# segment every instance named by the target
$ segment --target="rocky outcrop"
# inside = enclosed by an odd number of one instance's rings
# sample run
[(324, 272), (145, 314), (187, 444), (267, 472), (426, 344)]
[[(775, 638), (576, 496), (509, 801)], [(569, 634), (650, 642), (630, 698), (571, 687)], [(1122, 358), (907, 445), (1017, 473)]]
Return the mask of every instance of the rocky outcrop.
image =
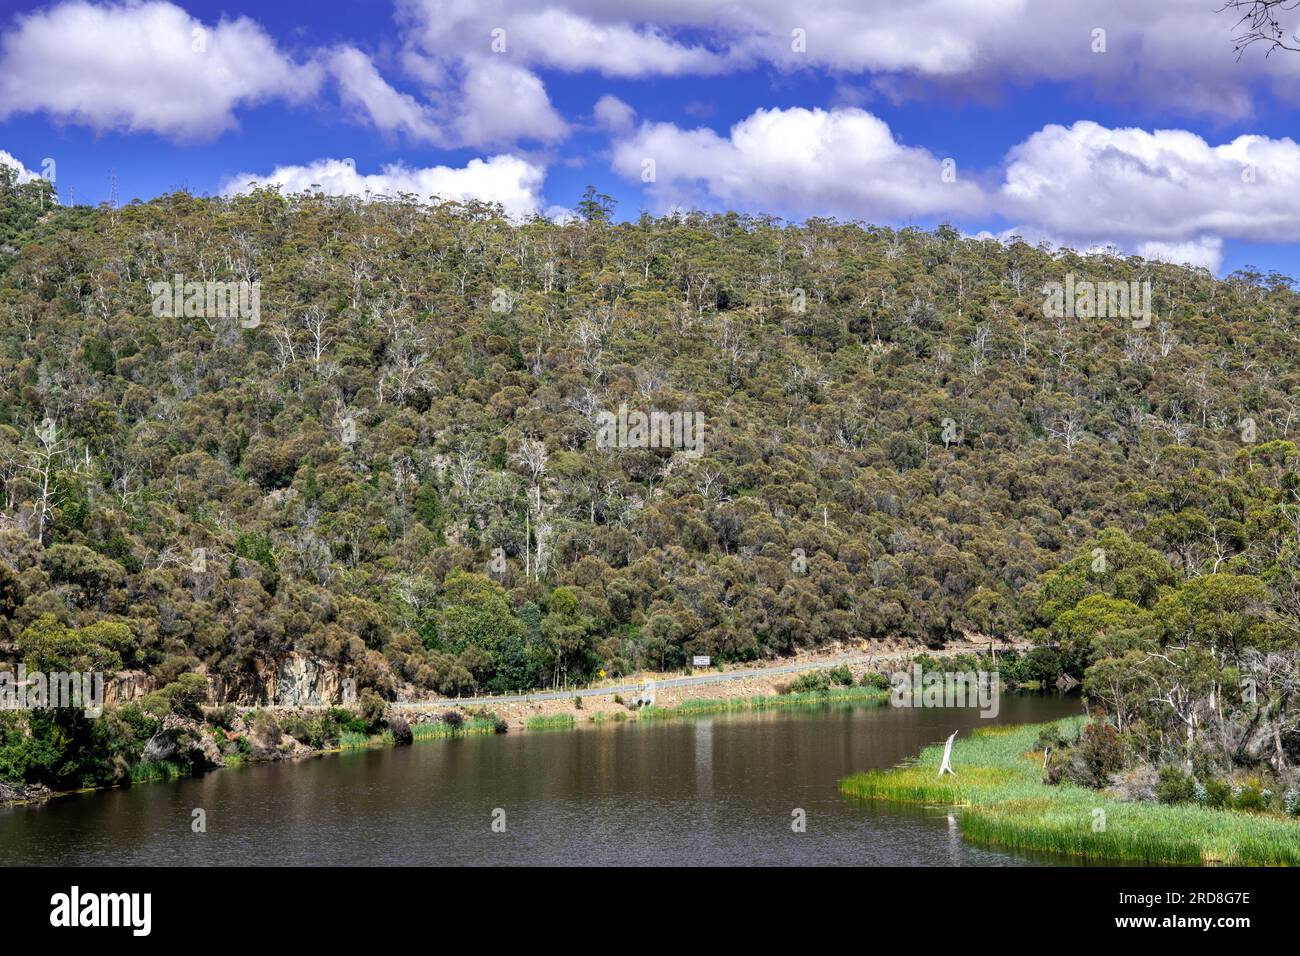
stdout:
[(212, 769), (223, 766), (225, 762), (219, 746), (213, 738), (211, 730), (202, 722), (172, 714), (163, 718), (160, 727), (147, 742), (141, 754), (141, 760), (145, 762), (174, 762), (183, 764), (194, 770)]
[(179, 754), (179, 747), (174, 733), (166, 731), (160, 731), (150, 738), (145, 745), (141, 754), (141, 760), (145, 762), (162, 762), (174, 759)]
[(8, 783), (0, 779), (0, 805), (18, 802), (31, 802), (44, 800), (52, 796), (52, 791), (40, 784), (32, 784), (28, 785)]
[(311, 705), (336, 705), (344, 702), (344, 683), (341, 673), (335, 665), (294, 651), (261, 671), (256, 703), (284, 707)]
[(116, 707), (123, 704), (139, 700), (156, 690), (156, 681), (143, 670), (129, 670), (116, 673), (104, 686), (104, 704), (109, 707)]
[(274, 706), (281, 707), (339, 705), (346, 703), (345, 690), (348, 686), (337, 666), (327, 661), (299, 652), (292, 652), (277, 661), (256, 660), (254, 673), (245, 679), (233, 681), (218, 675), (208, 675), (209, 686), (208, 705), (232, 703), (242, 706)]

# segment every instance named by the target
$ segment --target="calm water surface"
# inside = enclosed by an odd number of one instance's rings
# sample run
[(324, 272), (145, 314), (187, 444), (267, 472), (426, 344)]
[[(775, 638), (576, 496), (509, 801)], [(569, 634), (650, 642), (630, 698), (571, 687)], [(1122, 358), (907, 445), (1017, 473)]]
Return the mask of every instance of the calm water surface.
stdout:
[[(859, 706), (614, 725), (560, 732), (467, 738), (218, 771), (196, 778), (65, 797), (41, 807), (0, 808), (0, 865), (516, 865), (520, 864), (853, 865), (1025, 865), (1038, 860), (967, 846), (944, 811), (867, 805), (839, 794), (838, 780), (856, 771), (893, 766), (954, 731), (983, 725), (1040, 721), (1079, 712), (1078, 698), (1003, 695), (998, 719), (983, 721), (975, 710), (933, 710)], [(206, 810), (207, 833), (194, 834), (190, 822), (195, 808)], [(792, 810), (806, 811), (806, 833), (792, 832)], [(493, 810), (504, 809), (506, 832), (492, 832)]]

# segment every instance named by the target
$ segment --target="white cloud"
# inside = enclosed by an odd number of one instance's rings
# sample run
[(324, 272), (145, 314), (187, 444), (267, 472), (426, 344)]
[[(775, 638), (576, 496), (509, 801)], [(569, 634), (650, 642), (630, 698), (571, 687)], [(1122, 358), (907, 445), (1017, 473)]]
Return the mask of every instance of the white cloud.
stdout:
[(568, 126), (552, 106), (541, 81), (527, 70), (498, 58), (474, 58), (467, 65), (464, 81), (458, 100), (459, 107), (456, 125), (461, 142), (473, 146), (490, 146), (510, 143), (522, 139), (533, 139), (544, 142), (552, 142), (567, 136)]
[(593, 115), (598, 125), (602, 128), (612, 132), (623, 132), (629, 129), (633, 124), (635, 116), (635, 110), (628, 104), (615, 96), (607, 94), (601, 97), (595, 104), (593, 110)]
[[(924, 94), (926, 83), (954, 91), (985, 92), (1013, 84), (1052, 81), (1082, 86), (1110, 99), (1150, 106), (1174, 106), (1192, 113), (1242, 118), (1252, 112), (1252, 84), (1270, 86), (1285, 98), (1300, 99), (1300, 57), (1263, 57), (1262, 50), (1249, 50), (1239, 62), (1233, 44), (1236, 16), (1202, 0), (982, 0), (909, 0), (748, 0), (743, 4), (719, 4), (711, 0), (464, 0), (400, 0), (398, 14), (412, 41), (430, 55), (488, 53), (494, 29), (504, 30), (507, 55), (518, 64), (621, 77), (711, 75), (768, 63), (787, 70), (814, 68), (844, 74), (873, 73), (875, 88), (908, 97)], [(1277, 10), (1285, 27), (1300, 27), (1300, 10)], [(1105, 29), (1105, 53), (1094, 52), (1094, 29)], [(802, 30), (802, 49), (797, 51), (793, 30)], [(922, 84), (893, 82), (900, 78), (920, 79)]]
[(4, 150), (0, 150), (0, 165), (9, 167), (17, 172), (17, 183), (20, 185), (39, 178), (42, 178), (41, 175), (26, 168), (23, 163), (11, 154)]
[(317, 64), (296, 65), (257, 24), (245, 17), (208, 26), (171, 3), (133, 1), (98, 6), (75, 0), (17, 18), (15, 28), (0, 40), (0, 121), (20, 112), (47, 112), (58, 120), (102, 130), (149, 131), (184, 140), (206, 141), (235, 126), (234, 108), (277, 98), (299, 101), (317, 90), (323, 74)]
[(1042, 245), (1055, 252), (1068, 248), (1076, 252), (1088, 255), (1098, 254), (1112, 257), (1132, 254), (1146, 259), (1204, 268), (1218, 273), (1224, 257), (1224, 241), (1217, 237), (1202, 237), (1184, 242), (1145, 241), (1130, 245), (1127, 249), (1113, 242), (1082, 243), (1046, 233), (1041, 228), (1031, 225), (1019, 225), (993, 233), (984, 229), (972, 237), (978, 239), (993, 239), (1004, 243), (1016, 238), (1032, 245)]
[(401, 132), (417, 140), (439, 142), (443, 136), (427, 106), (420, 104), (411, 96), (393, 89), (383, 78), (368, 56), (356, 48), (345, 46), (334, 51), (329, 58), (329, 68), (338, 83), (344, 103), (357, 108), (380, 130)]
[(264, 185), (279, 184), (288, 193), (319, 191), (329, 195), (361, 196), (382, 194), (391, 197), (410, 192), (425, 202), (432, 197), (460, 201), (477, 200), (502, 204), (507, 215), (519, 219), (535, 214), (544, 207), (540, 189), (546, 174), (544, 168), (514, 156), (498, 155), (485, 159), (473, 159), (464, 168), (443, 167), (413, 168), (400, 164), (384, 165), (380, 173), (364, 175), (358, 172), (352, 159), (323, 159), (304, 165), (277, 166), (268, 174), (239, 173), (223, 181), (220, 191), (226, 195), (249, 191), (250, 180)]
[(844, 107), (830, 110), (759, 109), (722, 136), (709, 129), (685, 130), (670, 124), (644, 124), (614, 142), (613, 168), (628, 180), (639, 181), (651, 160), (655, 179), (643, 187), (660, 208), (688, 205), (762, 210), (798, 218), (824, 214), (895, 222), (914, 217), (968, 221), (997, 217), (1017, 225), (997, 233), (1091, 252), (1112, 245), (1145, 257), (1218, 269), (1224, 257), (1224, 241), (1300, 242), (1300, 143), (1249, 134), (1215, 147), (1187, 130), (1110, 129), (1089, 121), (1040, 129), (1008, 151), (1000, 184), (957, 169), (956, 182), (945, 182), (943, 160), (925, 149), (899, 144), (885, 123), (861, 109)]
[(425, 103), (392, 87), (381, 75), (369, 56), (354, 47), (340, 46), (328, 58), (330, 71), (337, 80), (343, 101), (378, 130), (402, 133), (413, 139), (448, 148), (502, 146), (528, 139), (550, 144), (568, 135), (568, 125), (553, 107), (540, 79), (520, 66), (495, 57), (467, 57), (456, 63), (445, 63), (408, 48), (401, 56), (402, 67), (423, 85), (431, 100)]
[(1140, 243), (1172, 255), (1210, 252), (1213, 238), (1233, 238), (1267, 242), (1300, 240), (1300, 146), (1291, 140), (1246, 135), (1214, 147), (1197, 135), (1181, 130), (1110, 129), (1086, 120), (1067, 127), (1051, 124), (1009, 151), (1005, 178), (997, 203), (1007, 219), (1029, 221), (1050, 233), (1081, 244), (1112, 240), (1130, 246)]
[(1187, 242), (1161, 242), (1155, 241), (1139, 243), (1134, 250), (1137, 255), (1149, 259), (1204, 268), (1216, 273), (1220, 270), (1224, 255), (1223, 240), (1216, 237), (1201, 237)]
[[(625, 12), (614, 2), (604, 11), (600, 2), (549, 2), (545, 0), (399, 0), (399, 17), (410, 36), (428, 53), (439, 57), (449, 51), (459, 51), (459, 55), (503, 54), (520, 63), (573, 71), (595, 70), (607, 76), (688, 75), (723, 72), (729, 66), (726, 55), (703, 46), (674, 40), (649, 22), (659, 21), (679, 25), (697, 19), (690, 2), (668, 7), (631, 3)], [(492, 49), (493, 40), (505, 43), (504, 51)]]
[(564, 224), (570, 222), (578, 221), (580, 218), (574, 210), (568, 207), (560, 205), (552, 205), (546, 209), (544, 215), (553, 222), (560, 224)]
[(943, 160), (924, 149), (899, 144), (883, 121), (865, 111), (850, 108), (830, 110), (796, 108), (759, 110), (733, 127), (727, 139), (706, 128), (687, 131), (666, 123), (646, 124), (614, 145), (614, 168), (629, 179), (640, 179), (652, 160), (655, 181), (645, 187), (662, 207), (693, 204), (741, 207), (798, 216), (819, 215), (895, 219), (913, 215), (980, 214), (987, 201), (976, 183), (958, 174), (952, 182), (944, 174)]

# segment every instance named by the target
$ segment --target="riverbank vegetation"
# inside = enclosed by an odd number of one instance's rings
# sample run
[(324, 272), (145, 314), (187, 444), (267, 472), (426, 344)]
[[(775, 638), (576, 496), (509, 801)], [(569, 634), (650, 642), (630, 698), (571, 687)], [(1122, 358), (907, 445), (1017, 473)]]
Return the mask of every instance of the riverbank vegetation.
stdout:
[(827, 689), (733, 698), (706, 698), (683, 701), (672, 706), (648, 706), (637, 710), (637, 720), (662, 720), (674, 718), (700, 716), (717, 713), (766, 711), (788, 708), (811, 707), (850, 703), (881, 703), (888, 699), (888, 692), (872, 686), (840, 686)]
[(1128, 799), (1129, 794), (1063, 782), (1046, 783), (1043, 769), (1044, 743), (1078, 735), (1082, 719), (1073, 718), (1055, 724), (984, 728), (954, 742), (952, 761), (956, 775), (937, 776), (944, 745), (927, 747), (912, 765), (854, 775), (841, 783), (842, 792), (855, 797), (956, 808), (963, 836), (977, 843), (1019, 850), (1061, 854), (1096, 860), (1162, 864), (1300, 865), (1300, 822), (1281, 813), (1218, 808), (1190, 801), (1172, 805)]
[[(1300, 814), (1300, 585), (1300, 499), (1296, 499), (1295, 448), (1287, 442), (1249, 450), (1243, 472), (1185, 498), (1176, 520), (1159, 518), (1133, 539), (1115, 528), (1099, 534), (1076, 558), (1044, 576), (1035, 595), (1041, 638), (1055, 645), (1063, 671), (1081, 678), (1092, 719), (1077, 733), (1047, 742), (1046, 780), (1120, 791), (1139, 801)], [(1175, 490), (1190, 494), (1195, 481)], [(1186, 555), (1175, 563), (1165, 555)]]
[[(1188, 474), (1141, 497), (1154, 516), (1132, 535), (1118, 528), (1105, 529), (1021, 595), (1027, 620), (1041, 646), (1022, 659), (1081, 681), (1089, 717), (1083, 722), (1054, 725), (1029, 747), (1026, 738), (985, 732), (960, 750), (975, 765), (952, 779), (928, 779), (925, 760), (921, 767), (854, 778), (845, 788), (861, 795), (971, 804), (962, 831), (973, 839), (1021, 847), (1158, 862), (1300, 863), (1300, 579), (1300, 482), (1295, 444), (1279, 441), (1245, 447), (1228, 468), (1215, 473), (1203, 467), (1204, 455), (1181, 451)], [(1095, 834), (1081, 829), (1081, 813), (1091, 805), (1109, 822)], [(1033, 770), (1022, 758), (1032, 748), (1042, 762)]]
[(541, 715), (528, 718), (526, 724), (526, 729), (530, 731), (542, 731), (565, 730), (573, 729), (576, 725), (575, 717), (571, 714), (565, 713)]
[[(965, 237), (950, 228), (900, 230), (814, 219), (797, 226), (759, 215), (685, 213), (616, 223), (596, 196), (574, 222), (511, 222), (490, 205), (253, 192), (223, 199), (179, 193), (111, 209), (52, 205), (47, 185), (20, 184), (0, 168), (0, 668), (53, 651), (160, 691), (197, 676), (214, 703), (267, 699), (267, 674), (292, 653), (376, 696), (510, 692), (685, 665), (697, 654), (722, 662), (776, 659), (802, 649), (875, 640), (937, 646), (956, 633), (1043, 638), (1033, 669), (1092, 672), (1092, 700), (1124, 695), (1109, 716), (1146, 762), (1178, 750), (1172, 732), (1189, 716), (1194, 785), (1229, 773), (1223, 746), (1214, 769), (1195, 764), (1206, 739), (1251, 726), (1244, 759), (1268, 764), (1274, 791), (1285, 784), (1296, 746), (1290, 680), (1274, 655), (1296, 602), (1294, 347), (1300, 304), (1289, 277), (1244, 269), (1222, 280), (1190, 267)], [(0, 779), (24, 783), (114, 780), (157, 731), (130, 711), (101, 722), (7, 713), (0, 722)], [(1068, 275), (1152, 283), (1154, 321), (1045, 319), (1041, 288)], [(703, 414), (702, 453), (676, 448), (600, 447), (596, 416), (622, 407)], [(151, 282), (261, 282), (258, 321), (230, 314), (153, 315)], [(1130, 650), (1160, 682), (1164, 714), (1129, 712)], [(1262, 703), (1237, 710), (1233, 681), (1208, 676), (1209, 664), (1252, 671)], [(1117, 537), (1108, 583), (1080, 589), (1101, 531)], [(1151, 550), (1168, 567), (1126, 561), (1124, 539)], [(1088, 543), (1088, 561), (1039, 586), (1041, 575), (1073, 560)]]

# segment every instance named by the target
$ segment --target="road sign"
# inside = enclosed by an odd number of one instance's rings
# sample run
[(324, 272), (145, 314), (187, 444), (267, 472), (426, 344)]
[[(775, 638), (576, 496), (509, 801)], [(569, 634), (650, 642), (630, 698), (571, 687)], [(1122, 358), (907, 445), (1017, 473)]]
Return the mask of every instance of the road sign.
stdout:
[(708, 656), (700, 656), (698, 655), (693, 657), (693, 667), (707, 667), (711, 666), (711, 658)]

